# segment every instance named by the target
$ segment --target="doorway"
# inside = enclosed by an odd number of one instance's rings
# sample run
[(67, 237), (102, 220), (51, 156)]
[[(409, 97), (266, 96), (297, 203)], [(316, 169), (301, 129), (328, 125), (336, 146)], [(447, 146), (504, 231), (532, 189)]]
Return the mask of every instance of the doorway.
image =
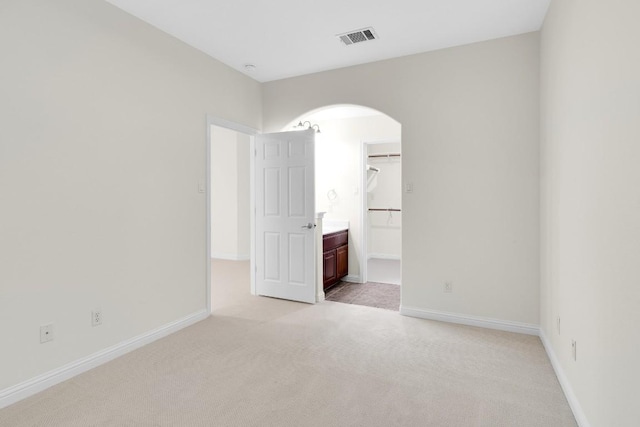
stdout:
[(253, 257), (251, 256), (253, 243), (252, 235), (253, 223), (252, 208), (253, 204), (252, 189), (252, 163), (253, 137), (258, 131), (239, 124), (216, 118), (207, 117), (208, 192), (208, 271), (207, 298), (209, 310), (216, 310), (236, 304), (251, 295)]
[(400, 141), (379, 141), (363, 143), (363, 161), (366, 165), (363, 180), (366, 184), (366, 194), (362, 194), (366, 214), (365, 235), (367, 259), (366, 278), (367, 282), (401, 285), (401, 253), (402, 231), (402, 196), (401, 171), (402, 161)]
[[(365, 305), (395, 310), (399, 309), (401, 284), (400, 280), (401, 252), (401, 156), (369, 161), (368, 152), (377, 153), (400, 154), (401, 124), (390, 117), (374, 109), (353, 105), (335, 105), (310, 112), (296, 118), (285, 130), (292, 130), (299, 122), (320, 131), (316, 135), (316, 178), (315, 195), (316, 212), (324, 212), (323, 231), (326, 240), (327, 231), (337, 233), (344, 229), (348, 230), (345, 243), (339, 237), (333, 236), (338, 248), (323, 247), (325, 261), (335, 259), (339, 266), (340, 255), (347, 249), (347, 267), (339, 280), (325, 280), (325, 299), (359, 305)], [(378, 177), (380, 187), (373, 193), (367, 190), (367, 166), (375, 162), (384, 173)], [(394, 209), (389, 218), (389, 212), (368, 211), (379, 207), (367, 198), (371, 195), (383, 204), (379, 208)], [(389, 161), (389, 166), (382, 169), (382, 163)], [(323, 265), (323, 269), (332, 272), (331, 268)]]

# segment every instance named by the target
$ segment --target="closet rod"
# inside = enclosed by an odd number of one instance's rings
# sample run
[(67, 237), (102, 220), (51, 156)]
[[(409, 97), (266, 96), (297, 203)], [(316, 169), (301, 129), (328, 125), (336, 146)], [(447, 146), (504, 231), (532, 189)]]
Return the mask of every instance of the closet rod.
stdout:
[(389, 154), (372, 154), (367, 156), (370, 158), (384, 158), (397, 157), (401, 157), (401, 154), (391, 153)]
[(384, 209), (376, 208), (370, 208), (367, 210), (372, 211), (376, 211), (393, 212), (401, 212), (401, 209), (389, 208)]

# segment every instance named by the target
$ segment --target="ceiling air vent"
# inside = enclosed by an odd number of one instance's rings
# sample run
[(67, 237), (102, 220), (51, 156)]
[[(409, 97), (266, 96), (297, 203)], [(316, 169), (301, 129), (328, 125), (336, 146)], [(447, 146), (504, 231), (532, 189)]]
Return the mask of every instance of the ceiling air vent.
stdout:
[(362, 29), (353, 31), (342, 34), (336, 36), (346, 45), (350, 45), (362, 42), (374, 40), (379, 39), (372, 27)]

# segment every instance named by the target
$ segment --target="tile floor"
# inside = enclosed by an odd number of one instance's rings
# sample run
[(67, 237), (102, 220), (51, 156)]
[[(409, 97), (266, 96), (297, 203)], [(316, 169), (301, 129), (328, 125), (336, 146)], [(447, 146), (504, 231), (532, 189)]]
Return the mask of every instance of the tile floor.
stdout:
[(368, 306), (390, 310), (399, 311), (400, 299), (400, 286), (392, 284), (368, 282), (363, 284), (344, 282), (340, 282), (326, 292), (325, 298), (326, 300), (350, 304)]
[(346, 282), (340, 282), (326, 292), (325, 297), (326, 300), (350, 304), (368, 306), (390, 310), (399, 311), (400, 301), (400, 285), (401, 273), (399, 260), (393, 260), (373, 258), (368, 260), (367, 271), (368, 282), (363, 284)]

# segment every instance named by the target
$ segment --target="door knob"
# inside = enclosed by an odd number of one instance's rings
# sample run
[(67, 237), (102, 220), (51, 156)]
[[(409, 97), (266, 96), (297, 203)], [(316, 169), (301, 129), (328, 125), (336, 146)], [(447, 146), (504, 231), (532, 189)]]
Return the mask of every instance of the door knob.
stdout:
[(311, 223), (309, 223), (300, 227), (302, 228), (311, 229), (315, 227), (315, 224)]

